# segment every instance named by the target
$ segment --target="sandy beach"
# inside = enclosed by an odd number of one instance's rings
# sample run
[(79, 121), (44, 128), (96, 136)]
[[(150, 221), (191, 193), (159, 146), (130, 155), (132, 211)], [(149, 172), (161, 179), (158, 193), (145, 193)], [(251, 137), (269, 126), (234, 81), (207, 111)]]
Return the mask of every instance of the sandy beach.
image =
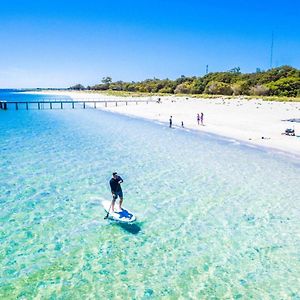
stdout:
[[(300, 157), (300, 123), (287, 121), (294, 119), (300, 119), (300, 103), (286, 102), (270, 102), (259, 99), (247, 100), (241, 98), (237, 99), (199, 99), (188, 97), (164, 96), (166, 97), (160, 97), (161, 103), (152, 102), (148, 104), (144, 103), (135, 104), (131, 102), (127, 105), (120, 103), (116, 107), (113, 103), (107, 107), (97, 107), (100, 109), (106, 110), (127, 115), (165, 123), (168, 126), (170, 116), (173, 116), (173, 128), (181, 128), (182, 121), (185, 129), (191, 129), (219, 135), (228, 138), (254, 145), (270, 148), (295, 155)], [(114, 101), (133, 101), (137, 98), (129, 97), (106, 96), (102, 94), (68, 91), (43, 91), (35, 93), (54, 95), (62, 95), (69, 96), (75, 100), (84, 100), (102, 99)], [(198, 125), (197, 120), (197, 114), (204, 113), (204, 125)], [(296, 136), (288, 136), (283, 134), (288, 127), (295, 130)], [(158, 96), (138, 98), (138, 99), (157, 100)]]

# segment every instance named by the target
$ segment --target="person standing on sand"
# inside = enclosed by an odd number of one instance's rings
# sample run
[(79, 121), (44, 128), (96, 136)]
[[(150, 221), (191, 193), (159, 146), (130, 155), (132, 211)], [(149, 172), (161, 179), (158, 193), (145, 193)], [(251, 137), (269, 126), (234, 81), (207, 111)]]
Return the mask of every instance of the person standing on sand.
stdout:
[[(204, 115), (201, 111), (200, 122), (201, 120), (201, 124), (203, 127), (204, 123), (203, 125), (203, 119)], [(199, 124), (199, 123), (198, 122), (198, 124)]]
[(114, 206), (116, 201), (118, 197), (120, 198), (119, 205), (119, 209), (122, 210), (123, 196), (122, 189), (120, 184), (123, 183), (123, 179), (119, 176), (118, 177), (117, 172), (113, 172), (112, 177), (110, 180), (110, 186), (113, 198), (111, 206), (112, 212), (114, 212)]
[(169, 127), (172, 128), (172, 116), (170, 116), (169, 123)]
[(198, 112), (197, 117), (197, 122), (199, 126), (200, 123), (200, 116)]

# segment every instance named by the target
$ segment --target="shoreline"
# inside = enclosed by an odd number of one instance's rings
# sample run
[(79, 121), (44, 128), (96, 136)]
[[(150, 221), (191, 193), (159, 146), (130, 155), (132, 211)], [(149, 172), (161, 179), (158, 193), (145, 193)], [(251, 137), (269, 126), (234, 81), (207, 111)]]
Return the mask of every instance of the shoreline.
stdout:
[[(212, 132), (206, 131), (201, 131), (196, 129), (190, 128), (183, 128), (179, 126), (173, 126), (172, 129), (178, 130), (182, 130), (183, 132), (207, 136), (214, 139), (225, 142), (229, 144), (235, 144), (247, 147), (248, 148), (261, 151), (265, 153), (271, 153), (275, 155), (279, 155), (289, 159), (297, 159), (297, 164), (300, 163), (300, 154), (287, 151), (267, 146), (250, 143), (249, 141), (241, 140), (235, 138), (217, 134)], [(170, 123), (151, 119), (139, 116), (107, 110), (106, 108), (96, 108), (101, 111), (127, 117), (154, 123), (163, 126), (168, 127)]]
[[(173, 115), (173, 123), (175, 127), (181, 128), (181, 121), (184, 121), (184, 129), (193, 130), (199, 132), (211, 134), (228, 140), (232, 139), (237, 142), (264, 148), (264, 149), (288, 154), (300, 158), (300, 123), (294, 122), (288, 122), (289, 119), (299, 119), (300, 115), (300, 103), (294, 102), (268, 102), (260, 100), (230, 99), (231, 100), (221, 98), (213, 99), (205, 99), (185, 97), (167, 96), (153, 96), (151, 100), (156, 100), (160, 98), (162, 103), (134, 104), (103, 107), (96, 108), (132, 117), (136, 117), (168, 125), (169, 116)], [(67, 91), (39, 91), (37, 92), (24, 92), (30, 94), (68, 96), (74, 100), (91, 99), (103, 99), (117, 101), (134, 101), (137, 97), (124, 97), (93, 93), (93, 94), (81, 92)], [(281, 134), (288, 128), (294, 128), (297, 136), (287, 136)], [(204, 126), (197, 124), (196, 115), (202, 112), (204, 113)], [(150, 97), (144, 97), (146, 100)]]

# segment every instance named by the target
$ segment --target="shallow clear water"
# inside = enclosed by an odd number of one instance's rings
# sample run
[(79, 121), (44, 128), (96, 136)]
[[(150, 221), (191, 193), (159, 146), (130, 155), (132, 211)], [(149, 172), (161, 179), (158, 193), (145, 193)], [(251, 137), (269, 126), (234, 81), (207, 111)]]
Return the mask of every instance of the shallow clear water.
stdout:
[[(0, 111), (0, 243), (0, 299), (179, 299), (250, 299), (300, 299), (300, 273), (299, 164), (291, 159), (209, 136), (169, 128), (149, 122), (93, 110)], [(111, 173), (116, 169), (124, 179), (125, 206), (137, 214), (139, 222), (126, 226), (103, 220), (104, 214), (100, 201), (111, 197), (108, 185)]]

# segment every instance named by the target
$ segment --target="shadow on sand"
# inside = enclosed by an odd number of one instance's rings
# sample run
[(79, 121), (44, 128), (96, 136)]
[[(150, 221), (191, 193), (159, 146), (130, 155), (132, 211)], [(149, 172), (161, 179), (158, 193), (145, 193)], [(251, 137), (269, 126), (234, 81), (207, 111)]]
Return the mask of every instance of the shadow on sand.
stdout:
[(135, 234), (135, 235), (139, 233), (141, 231), (141, 227), (135, 223), (129, 224), (125, 223), (121, 223), (121, 222), (119, 223), (115, 223), (117, 224), (115, 225), (120, 227), (127, 232), (132, 233), (130, 234)]

